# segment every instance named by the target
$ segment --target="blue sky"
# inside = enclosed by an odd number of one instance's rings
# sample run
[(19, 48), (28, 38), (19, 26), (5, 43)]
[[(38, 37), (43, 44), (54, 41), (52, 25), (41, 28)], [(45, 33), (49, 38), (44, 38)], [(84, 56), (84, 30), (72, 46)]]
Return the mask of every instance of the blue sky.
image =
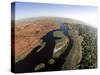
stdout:
[(83, 21), (94, 25), (94, 24), (97, 25), (97, 7), (93, 6), (85, 6), (71, 5), (65, 5), (59, 4), (61, 5), (57, 4), (51, 4), (37, 3), (23, 2), (16, 2), (15, 11), (15, 16), (16, 14), (15, 19), (16, 20), (27, 18), (33, 17), (46, 16), (53, 16), (62, 17), (71, 18)]

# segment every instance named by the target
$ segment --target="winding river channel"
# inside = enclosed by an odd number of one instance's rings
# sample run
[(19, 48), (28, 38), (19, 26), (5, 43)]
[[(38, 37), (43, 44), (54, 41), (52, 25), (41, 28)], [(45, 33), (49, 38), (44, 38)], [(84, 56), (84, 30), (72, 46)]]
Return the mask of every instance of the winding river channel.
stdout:
[[(45, 65), (45, 67), (37, 71), (54, 71), (61, 70), (61, 68), (65, 61), (65, 59), (67, 56), (73, 45), (73, 41), (70, 36), (68, 30), (67, 26), (66, 28), (64, 24), (64, 22), (63, 24), (59, 18), (58, 17), (55, 21), (59, 24), (60, 28), (61, 29), (57, 29), (49, 32), (44, 36), (40, 39), (44, 40), (42, 41), (46, 43), (44, 47), (45, 48), (41, 48), (43, 49), (37, 53), (36, 51), (39, 47), (40, 49), (40, 46), (35, 47), (29, 55), (24, 59), (23, 60), (16, 63), (15, 64), (15, 72), (22, 72), (20, 73), (27, 72), (35, 72), (34, 67), (41, 63), (44, 63)], [(53, 36), (53, 32), (54, 32), (56, 31), (62, 31), (67, 38), (68, 36), (69, 42), (69, 43), (65, 51), (61, 54), (59, 58), (52, 58), (53, 51), (56, 44), (56, 41), (54, 40), (61, 39), (60, 37), (55, 37)], [(48, 62), (50, 58), (51, 60), (51, 58), (55, 60), (54, 64), (49, 64)]]

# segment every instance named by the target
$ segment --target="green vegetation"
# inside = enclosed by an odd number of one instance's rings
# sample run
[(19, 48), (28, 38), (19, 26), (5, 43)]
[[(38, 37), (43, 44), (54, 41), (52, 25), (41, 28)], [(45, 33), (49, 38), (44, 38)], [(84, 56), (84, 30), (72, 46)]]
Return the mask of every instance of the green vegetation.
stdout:
[[(53, 53), (53, 58), (59, 58), (62, 53), (64, 52), (67, 47), (65, 43), (65, 45), (55, 53)], [(67, 43), (67, 45), (68, 45), (68, 44)]]
[(61, 46), (67, 42), (68, 42), (68, 38), (64, 35), (62, 31), (55, 31), (53, 34), (54, 37), (58, 37), (61, 38), (56, 40), (56, 44), (55, 48), (61, 47)]
[(50, 64), (54, 64), (55, 60), (53, 59), (51, 59), (47, 62)]
[(55, 31), (53, 35), (55, 36), (53, 37), (57, 37), (61, 38), (54, 41), (56, 41), (56, 45), (54, 49), (53, 56), (53, 58), (59, 58), (60, 55), (64, 52), (67, 47), (68, 43), (69, 42), (68, 37), (65, 36), (62, 31)]
[(95, 68), (97, 67), (97, 29), (95, 28), (84, 25), (77, 24), (76, 27), (77, 25), (77, 29), (79, 33), (79, 36), (80, 34), (83, 38), (82, 45), (81, 43), (82, 49), (82, 59), (79, 65), (80, 65), (79, 68), (82, 69)]
[(63, 33), (62, 31), (55, 31), (53, 34), (54, 37), (66, 37)]
[(36, 71), (41, 69), (45, 67), (45, 64), (43, 63), (41, 63), (35, 67), (34, 70)]

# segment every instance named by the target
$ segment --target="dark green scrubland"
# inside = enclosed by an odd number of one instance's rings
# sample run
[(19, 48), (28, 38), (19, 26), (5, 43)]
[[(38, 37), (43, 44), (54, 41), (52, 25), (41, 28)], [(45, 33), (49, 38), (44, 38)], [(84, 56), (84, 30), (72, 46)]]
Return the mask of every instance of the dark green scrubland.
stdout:
[(80, 66), (77, 68), (82, 69), (90, 69), (98, 67), (97, 66), (97, 29), (86, 25), (77, 24), (76, 27), (78, 31), (80, 36), (82, 36), (83, 40), (81, 44), (82, 48), (82, 58), (80, 63), (78, 65)]

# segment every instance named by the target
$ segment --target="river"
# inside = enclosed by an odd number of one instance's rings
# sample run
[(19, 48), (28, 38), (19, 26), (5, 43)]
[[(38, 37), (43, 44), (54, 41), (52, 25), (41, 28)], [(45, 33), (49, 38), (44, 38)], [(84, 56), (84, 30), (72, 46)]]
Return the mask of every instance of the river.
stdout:
[[(64, 24), (64, 22), (63, 24), (59, 18), (58, 17), (55, 21), (59, 24), (60, 28), (61, 29), (54, 30), (49, 32), (44, 36), (40, 39), (44, 40), (42, 41), (46, 43), (45, 47), (40, 51), (37, 53), (36, 50), (40, 47), (38, 46), (32, 50), (32, 51), (26, 58), (21, 61), (17, 62), (15, 65), (15, 72), (21, 73), (26, 72), (35, 72), (34, 67), (41, 63), (44, 63), (45, 64), (45, 68), (38, 70), (39, 71), (54, 71), (61, 70), (61, 68), (65, 61), (65, 57), (67, 56), (73, 45), (73, 41), (70, 36), (68, 30), (67, 26), (66, 28)], [(53, 58), (52, 57), (53, 51), (56, 44), (55, 40), (60, 39), (59, 37), (53, 37), (53, 32), (54, 32), (56, 31), (62, 31), (66, 36), (67, 38), (68, 36), (69, 42), (68, 47), (66, 49), (60, 56), (59, 58), (53, 59), (55, 60), (54, 64), (50, 64), (48, 63), (49, 59)]]

